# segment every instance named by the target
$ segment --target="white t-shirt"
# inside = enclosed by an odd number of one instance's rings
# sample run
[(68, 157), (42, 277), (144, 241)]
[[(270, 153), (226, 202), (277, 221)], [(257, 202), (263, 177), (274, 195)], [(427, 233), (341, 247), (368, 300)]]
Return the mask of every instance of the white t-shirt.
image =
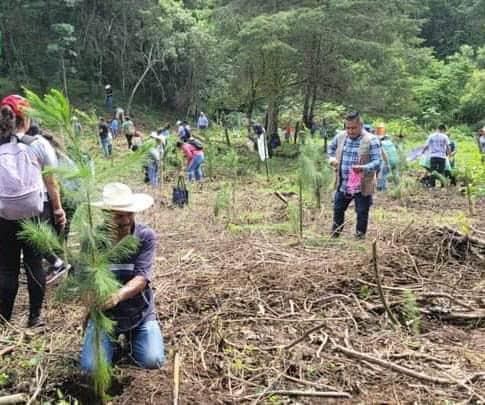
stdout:
[[(56, 153), (50, 142), (41, 135), (37, 135), (35, 140), (29, 146), (30, 150), (32, 151), (33, 155), (39, 163), (41, 167), (42, 171), (49, 167), (57, 168), (59, 164)], [(44, 201), (48, 201), (47, 189), (44, 182)], [(20, 140), (23, 136), (23, 134), (16, 134)]]

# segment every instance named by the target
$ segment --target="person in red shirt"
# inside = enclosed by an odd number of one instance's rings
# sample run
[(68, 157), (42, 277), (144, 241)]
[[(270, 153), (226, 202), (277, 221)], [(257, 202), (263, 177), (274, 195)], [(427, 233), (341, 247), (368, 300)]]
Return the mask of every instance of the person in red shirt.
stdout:
[(187, 159), (187, 166), (188, 178), (190, 182), (195, 178), (196, 181), (201, 181), (203, 177), (201, 167), (204, 161), (204, 154), (202, 149), (198, 148), (193, 144), (189, 142), (184, 142), (178, 141), (176, 145), (180, 149)]

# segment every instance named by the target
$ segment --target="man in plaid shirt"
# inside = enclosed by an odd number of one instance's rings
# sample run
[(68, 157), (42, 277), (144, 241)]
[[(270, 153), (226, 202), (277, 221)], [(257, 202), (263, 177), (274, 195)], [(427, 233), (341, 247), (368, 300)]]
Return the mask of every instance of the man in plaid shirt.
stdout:
[[(375, 187), (376, 175), (381, 163), (381, 149), (379, 141), (376, 137), (363, 129), (363, 123), (359, 113), (349, 113), (346, 117), (346, 130), (336, 135), (328, 147), (329, 162), (336, 170), (337, 177), (334, 201), (334, 215), (332, 233), (334, 237), (339, 236), (343, 228), (345, 217), (345, 212), (352, 200), (354, 200), (357, 214), (356, 238), (364, 238), (367, 231), (369, 209), (372, 204), (372, 196)], [(360, 179), (359, 184), (348, 184), (353, 170)]]

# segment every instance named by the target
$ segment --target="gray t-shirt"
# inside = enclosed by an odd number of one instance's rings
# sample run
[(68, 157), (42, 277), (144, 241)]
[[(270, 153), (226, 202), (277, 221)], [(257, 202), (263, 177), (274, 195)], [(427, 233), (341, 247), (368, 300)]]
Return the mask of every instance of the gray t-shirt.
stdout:
[(448, 137), (445, 133), (437, 132), (430, 135), (427, 141), (428, 152), (430, 157), (431, 158), (435, 157), (440, 158), (446, 158), (450, 142)]

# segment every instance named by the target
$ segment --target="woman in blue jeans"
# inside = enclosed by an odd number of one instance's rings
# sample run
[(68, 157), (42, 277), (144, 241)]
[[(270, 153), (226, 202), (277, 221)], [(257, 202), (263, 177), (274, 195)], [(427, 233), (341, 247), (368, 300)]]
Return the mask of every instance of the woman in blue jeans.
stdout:
[(196, 181), (202, 181), (203, 175), (201, 167), (204, 161), (204, 154), (202, 149), (195, 146), (196, 142), (192, 143), (190, 139), (186, 142), (177, 142), (176, 146), (181, 149), (183, 153), (187, 159), (187, 164), (188, 180), (191, 181), (195, 178)]
[[(159, 368), (164, 362), (164, 347), (162, 333), (157, 319), (152, 291), (150, 287), (153, 265), (156, 249), (156, 236), (154, 231), (147, 226), (135, 222), (135, 213), (145, 210), (153, 204), (153, 198), (147, 194), (135, 194), (125, 185), (121, 183), (110, 183), (105, 186), (103, 192), (103, 200), (92, 204), (106, 211), (111, 211), (114, 231), (113, 239), (115, 243), (120, 241), (126, 236), (131, 234), (139, 240), (138, 250), (129, 257), (124, 259), (122, 263), (111, 263), (110, 267), (122, 287), (107, 299), (102, 307), (106, 316), (116, 323), (112, 335), (103, 334), (100, 339), (106, 361), (110, 364), (116, 360), (121, 348), (116, 339), (121, 335), (125, 335), (129, 346), (129, 353), (134, 363), (143, 368)], [(96, 362), (96, 330), (94, 320), (89, 320), (84, 339), (80, 362), (82, 369), (88, 372), (95, 372)]]

